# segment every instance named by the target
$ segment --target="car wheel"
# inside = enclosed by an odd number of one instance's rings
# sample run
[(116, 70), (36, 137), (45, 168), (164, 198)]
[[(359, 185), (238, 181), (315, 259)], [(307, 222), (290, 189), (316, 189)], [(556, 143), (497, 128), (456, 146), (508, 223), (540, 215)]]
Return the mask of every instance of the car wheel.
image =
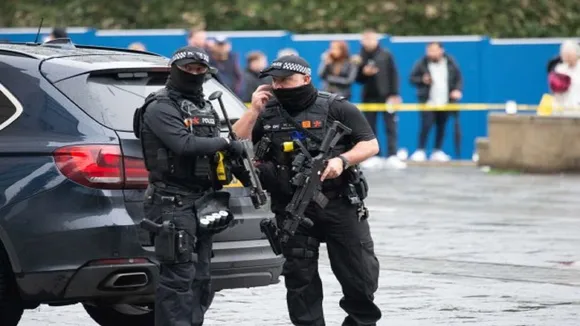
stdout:
[(153, 307), (124, 304), (110, 305), (101, 305), (83, 304), (84, 308), (92, 319), (101, 326), (126, 326), (130, 325), (149, 326), (154, 326), (154, 314)]
[(5, 326), (16, 326), (19, 322), (23, 313), (24, 309), (17, 290), (15, 280), (10, 265), (1, 245), (0, 246), (0, 325)]
[[(125, 326), (129, 325), (150, 326), (154, 326), (154, 315), (153, 304), (146, 306), (131, 305), (127, 304), (107, 305), (103, 305), (83, 304), (84, 308), (92, 319), (101, 326)], [(211, 305), (215, 296), (215, 292), (210, 292), (209, 304)]]

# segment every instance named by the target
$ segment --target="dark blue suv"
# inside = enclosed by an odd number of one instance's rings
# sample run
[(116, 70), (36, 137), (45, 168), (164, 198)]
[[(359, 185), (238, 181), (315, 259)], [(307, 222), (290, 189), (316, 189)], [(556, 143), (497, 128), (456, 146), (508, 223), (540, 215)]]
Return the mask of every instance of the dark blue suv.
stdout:
[[(16, 326), (24, 309), (36, 308), (39, 304), (62, 305), (82, 303), (93, 319), (101, 325), (153, 325), (153, 294), (158, 270), (154, 259), (149, 235), (135, 224), (142, 219), (142, 197), (148, 181), (140, 146), (132, 131), (133, 113), (147, 95), (163, 86), (168, 75), (167, 58), (150, 53), (75, 45), (68, 41), (61, 44), (0, 44), (0, 326)], [(216, 237), (212, 262), (213, 286), (216, 291), (229, 288), (264, 286), (278, 282), (284, 258), (274, 255), (259, 228), (259, 221), (269, 214), (266, 207), (256, 211), (247, 195), (248, 190), (236, 182), (227, 189), (232, 192), (231, 207), (237, 218), (233, 226)], [(230, 119), (239, 118), (245, 108), (242, 102), (214, 78), (209, 78), (204, 85), (206, 95), (221, 89)]]

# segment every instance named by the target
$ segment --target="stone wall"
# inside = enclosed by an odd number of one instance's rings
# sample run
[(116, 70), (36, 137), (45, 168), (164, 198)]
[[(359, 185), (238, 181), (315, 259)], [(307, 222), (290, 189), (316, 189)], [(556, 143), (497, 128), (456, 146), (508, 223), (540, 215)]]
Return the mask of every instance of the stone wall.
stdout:
[(548, 173), (571, 172), (580, 173), (580, 117), (522, 115), (492, 114), (488, 116), (488, 139), (476, 139), (476, 144), (479, 157), (478, 165), (499, 169), (519, 170), (524, 172), (539, 173)]

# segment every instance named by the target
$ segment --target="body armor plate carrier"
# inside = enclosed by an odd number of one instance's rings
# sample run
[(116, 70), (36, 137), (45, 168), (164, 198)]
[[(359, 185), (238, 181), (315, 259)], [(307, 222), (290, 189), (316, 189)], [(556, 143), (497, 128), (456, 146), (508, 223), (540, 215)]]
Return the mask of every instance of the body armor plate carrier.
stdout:
[[(269, 103), (266, 108), (262, 116), (262, 126), (266, 136), (271, 142), (270, 149), (267, 154), (266, 159), (274, 162), (278, 169), (278, 174), (280, 181), (284, 183), (292, 178), (291, 171), (291, 164), (297, 151), (290, 153), (284, 152), (284, 143), (299, 139), (307, 148), (311, 155), (315, 156), (323, 138), (332, 122), (329, 118), (329, 111), (330, 107), (335, 100), (342, 100), (345, 98), (329, 93), (320, 91), (318, 97), (313, 105), (291, 117), (281, 106), (278, 102)], [(348, 138), (340, 140), (334, 150), (333, 157), (348, 151), (352, 146)], [(334, 179), (326, 180), (323, 184), (323, 190), (335, 190), (339, 188), (343, 185), (342, 177)]]
[(213, 163), (213, 157), (200, 156), (196, 157), (179, 157), (168, 148), (162, 142), (149, 128), (142, 120), (147, 107), (155, 102), (169, 104), (181, 113), (184, 125), (197, 137), (220, 137), (220, 118), (209, 101), (205, 101), (204, 106), (199, 107), (176, 92), (164, 88), (149, 95), (142, 106), (135, 111), (133, 122), (133, 128), (135, 136), (140, 139), (146, 168), (150, 173), (149, 179), (151, 183), (160, 181), (170, 185), (175, 184), (179, 185), (185, 182), (189, 185), (196, 185), (206, 188), (212, 186)]

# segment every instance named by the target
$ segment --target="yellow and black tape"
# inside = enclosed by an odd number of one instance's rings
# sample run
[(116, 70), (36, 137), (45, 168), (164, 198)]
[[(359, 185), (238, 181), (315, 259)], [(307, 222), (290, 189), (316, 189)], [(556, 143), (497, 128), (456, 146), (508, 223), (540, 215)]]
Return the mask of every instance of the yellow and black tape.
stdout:
[[(419, 103), (383, 104), (385, 103), (357, 103), (356, 106), (362, 111), (367, 111), (382, 112), (386, 111), (390, 112), (401, 111), (477, 111), (500, 110), (506, 110), (506, 104), (480, 103), (457, 103), (441, 105), (431, 105)], [(535, 105), (517, 105), (517, 111), (537, 111), (537, 106)]]
[[(393, 104), (377, 103), (354, 103), (361, 111), (376, 112), (383, 112), (387, 111), (391, 112), (402, 111), (473, 111), (506, 110), (506, 104), (482, 103), (458, 103), (442, 105), (430, 105), (418, 103)], [(538, 105), (525, 105), (517, 104), (517, 111), (537, 111)], [(250, 103), (246, 103), (246, 107), (250, 107)]]

